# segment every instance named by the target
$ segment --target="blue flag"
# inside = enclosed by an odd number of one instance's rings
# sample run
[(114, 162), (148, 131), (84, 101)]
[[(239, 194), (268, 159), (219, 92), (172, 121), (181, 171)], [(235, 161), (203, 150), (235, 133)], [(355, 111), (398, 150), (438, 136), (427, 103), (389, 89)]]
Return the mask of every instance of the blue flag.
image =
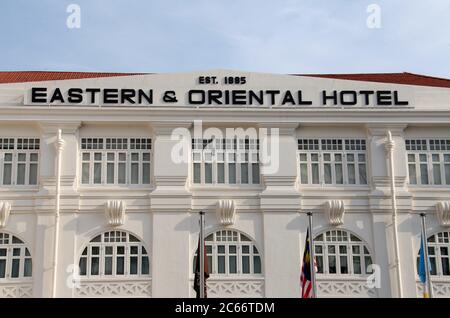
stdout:
[(419, 277), (422, 283), (425, 284), (426, 282), (426, 271), (425, 260), (424, 245), (423, 238), (421, 235), (420, 257), (419, 267), (418, 271)]

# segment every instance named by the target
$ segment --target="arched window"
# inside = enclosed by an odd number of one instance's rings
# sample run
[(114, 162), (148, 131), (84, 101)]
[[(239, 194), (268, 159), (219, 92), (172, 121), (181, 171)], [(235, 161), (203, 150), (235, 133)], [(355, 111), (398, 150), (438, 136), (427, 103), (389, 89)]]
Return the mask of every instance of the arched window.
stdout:
[[(450, 247), (450, 232), (440, 232), (430, 236), (429, 236), (427, 240), (429, 261), (431, 273), (431, 275), (434, 275), (442, 277), (450, 277), (449, 251)], [(419, 269), (420, 255), (420, 247), (417, 260), (417, 270)]]
[(29, 250), (21, 239), (13, 235), (6, 233), (0, 233), (0, 280), (18, 280), (30, 277), (32, 276), (32, 259)]
[(142, 242), (136, 236), (124, 231), (108, 231), (98, 235), (91, 240), (88, 245), (84, 248), (79, 262), (80, 272), (80, 276), (93, 277), (102, 277), (149, 276), (149, 258), (148, 253)]
[[(254, 242), (247, 236), (235, 230), (219, 230), (208, 235), (205, 239), (206, 250), (208, 259), (209, 273), (220, 275), (259, 275), (262, 273), (261, 258), (260, 254)], [(195, 273), (196, 254), (194, 257), (194, 271)]]
[(365, 275), (372, 272), (368, 270), (368, 266), (372, 264), (372, 259), (366, 244), (359, 238), (355, 235), (345, 230), (330, 230), (318, 235), (317, 235), (314, 241), (315, 251), (318, 273), (323, 274), (334, 274), (338, 275), (342, 274), (357, 275)]

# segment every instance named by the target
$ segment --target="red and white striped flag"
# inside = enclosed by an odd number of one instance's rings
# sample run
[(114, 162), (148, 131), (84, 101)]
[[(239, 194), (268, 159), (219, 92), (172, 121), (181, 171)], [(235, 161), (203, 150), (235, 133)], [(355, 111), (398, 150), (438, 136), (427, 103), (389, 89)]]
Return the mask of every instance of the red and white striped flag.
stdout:
[[(306, 237), (305, 248), (303, 257), (303, 261), (300, 279), (302, 289), (301, 298), (314, 298), (315, 296), (312, 291), (312, 279), (310, 261), (310, 255), (309, 233), (309, 229)], [(317, 265), (314, 259), (314, 269), (317, 273)]]

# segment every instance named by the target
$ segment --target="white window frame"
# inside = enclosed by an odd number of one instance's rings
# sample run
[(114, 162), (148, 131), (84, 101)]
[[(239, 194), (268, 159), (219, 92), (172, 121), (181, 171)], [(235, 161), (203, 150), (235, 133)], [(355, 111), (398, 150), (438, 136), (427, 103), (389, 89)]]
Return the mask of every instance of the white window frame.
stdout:
[[(367, 187), (369, 178), (367, 142), (365, 138), (343, 138), (298, 138), (298, 148), (297, 152), (298, 168), (298, 181), (301, 186), (362, 186)], [(325, 164), (329, 164), (331, 168), (331, 183), (325, 182)], [(337, 183), (336, 176), (337, 178), (336, 168), (340, 163), (342, 167), (342, 183)], [(318, 183), (313, 183), (313, 164), (318, 164)], [(352, 163), (354, 167), (354, 175), (355, 183), (349, 183), (349, 167)], [(307, 171), (307, 182), (304, 182), (302, 172), (302, 165), (306, 165)], [(364, 164), (365, 179), (365, 183), (361, 182), (360, 168)], [(341, 156), (341, 161), (336, 160), (337, 156)], [(326, 155), (330, 155), (330, 160), (326, 160)], [(353, 161), (350, 161), (350, 155), (353, 155)], [(313, 156), (317, 156), (317, 160), (313, 160)], [(364, 156), (364, 160), (360, 160), (360, 156)]]
[[(33, 262), (30, 250), (27, 245), (24, 241), (15, 235), (2, 231), (0, 234), (0, 250), (6, 249), (6, 255), (0, 255), (0, 260), (5, 261), (5, 277), (0, 277), (0, 284), (10, 282), (26, 282), (32, 280)], [(13, 260), (19, 260), (19, 273), (18, 277), (12, 277)], [(31, 267), (31, 271), (29, 276), (25, 276), (25, 262), (27, 261)], [(13, 255), (15, 250), (19, 249), (19, 255)]]
[[(263, 261), (261, 252), (255, 241), (245, 234), (239, 231), (232, 229), (219, 229), (205, 236), (206, 253), (208, 258), (208, 264), (211, 268), (210, 275), (211, 278), (223, 278), (244, 277), (249, 278), (256, 277), (258, 278), (263, 277)], [(218, 273), (219, 265), (219, 256), (225, 257), (225, 273)], [(236, 256), (236, 273), (230, 273), (230, 256)], [(249, 256), (249, 273), (243, 273), (243, 256)], [(259, 257), (260, 267), (260, 273), (255, 273), (254, 257)], [(226, 252), (219, 254), (218, 249), (219, 246), (224, 246)], [(197, 257), (195, 249), (194, 255), (193, 268), (193, 272), (195, 272), (196, 257)], [(236, 253), (230, 253), (230, 246), (236, 246)], [(250, 252), (244, 254), (243, 249), (244, 246), (248, 246)], [(233, 240), (234, 237), (237, 240)]]
[[(447, 276), (443, 274), (442, 260), (446, 259), (450, 267), (450, 231), (441, 231), (427, 237), (427, 241), (428, 251), (429, 260), (434, 259), (436, 272), (432, 272), (430, 274), (432, 279), (440, 278), (450, 281), (450, 272)], [(420, 258), (420, 246), (417, 255), (417, 259), (416, 266), (417, 268), (416, 273), (418, 273), (418, 266)], [(441, 248), (446, 248), (447, 252), (447, 255), (443, 254)], [(433, 269), (430, 268), (430, 272)], [(431, 261), (430, 266), (432, 266)], [(429, 252), (434, 251), (431, 253)]]
[[(153, 163), (152, 140), (150, 137), (82, 137), (80, 144), (80, 162), (79, 185), (82, 187), (104, 186), (119, 187), (152, 187), (153, 181)], [(131, 149), (131, 140), (145, 140), (151, 149)], [(125, 162), (125, 183), (119, 183), (119, 165)], [(132, 183), (132, 165), (137, 163), (138, 169), (138, 183)], [(114, 182), (108, 182), (108, 163), (113, 163), (114, 171)], [(83, 182), (83, 168), (84, 164), (88, 164), (89, 174), (89, 180), (87, 183)], [(100, 164), (101, 177), (99, 182), (95, 182), (95, 163)], [(148, 164), (148, 183), (144, 183), (144, 164)], [(107, 149), (108, 145), (112, 148), (112, 140), (116, 141), (116, 149)], [(108, 160), (108, 154), (114, 154), (114, 160)], [(138, 160), (134, 162), (133, 158), (134, 154), (138, 154)], [(98, 141), (89, 145), (88, 140), (94, 140)], [(85, 160), (85, 154), (89, 154), (89, 159)], [(100, 154), (100, 160), (96, 159), (96, 154)], [(125, 155), (125, 161), (121, 160), (121, 155)], [(96, 149), (83, 149), (85, 146)], [(144, 160), (144, 156), (149, 156), (148, 160)], [(126, 141), (126, 147), (124, 148), (124, 141)], [(110, 143), (106, 142), (110, 139)], [(119, 142), (121, 145), (119, 148)]]
[[(81, 279), (86, 280), (107, 279), (120, 280), (124, 279), (151, 278), (150, 250), (135, 234), (122, 230), (108, 230), (94, 236), (82, 249), (78, 259), (78, 263), (80, 270), (79, 274)], [(124, 257), (124, 274), (118, 274), (117, 272), (117, 257)], [(137, 268), (137, 274), (130, 274), (131, 257), (138, 257)], [(105, 265), (107, 256), (112, 258), (112, 274), (105, 274)], [(92, 274), (91, 270), (93, 258), (98, 258), (98, 274)], [(148, 274), (142, 273), (143, 259), (147, 258), (148, 269)], [(131, 247), (137, 247), (139, 253), (135, 254), (131, 254)], [(124, 254), (117, 254), (118, 247), (124, 247)], [(106, 254), (106, 247), (112, 247), (112, 254)], [(81, 263), (82, 259), (85, 259), (85, 275), (82, 268)], [(99, 254), (93, 254), (93, 248), (98, 248)], [(114, 233), (115, 241), (111, 241), (111, 233)], [(137, 241), (130, 241), (130, 235), (134, 237)], [(95, 240), (100, 236), (100, 241)]]
[[(39, 183), (40, 150), (40, 139), (35, 137), (0, 137), (0, 187), (11, 187), (15, 186), (24, 187), (37, 187)], [(4, 184), (5, 170), (5, 166), (7, 163), (11, 163), (11, 184)], [(24, 177), (24, 182), (19, 184), (18, 179), (19, 164), (23, 164), (25, 166)], [(36, 165), (36, 183), (30, 184), (30, 175), (31, 165)], [(11, 161), (6, 161), (6, 155), (11, 153)], [(19, 158), (23, 155), (25, 156), (25, 161), (19, 161)], [(37, 157), (37, 160), (31, 160), (33, 156)], [(6, 139), (8, 142), (4, 143)]]
[[(438, 138), (408, 138), (405, 140), (406, 158), (406, 162), (408, 173), (408, 184), (411, 186), (423, 186), (448, 187), (450, 184), (450, 176), (446, 179), (446, 169), (450, 169), (450, 138), (436, 137)], [(422, 183), (422, 175), (421, 166), (426, 165), (427, 183)], [(439, 167), (439, 175), (441, 183), (436, 183), (434, 172), (435, 166)], [(415, 170), (415, 173), (411, 170), (413, 166)], [(415, 183), (412, 177), (410, 176), (415, 176)], [(433, 159), (437, 157), (437, 162)]]
[[(320, 233), (315, 236), (314, 245), (316, 262), (319, 264), (318, 258), (322, 256), (323, 272), (317, 274), (324, 276), (341, 276), (364, 277), (372, 274), (367, 272), (367, 266), (373, 263), (373, 259), (370, 250), (366, 242), (352, 232), (342, 229), (330, 229)], [(329, 256), (335, 256), (336, 273), (330, 273), (329, 262)], [(347, 265), (347, 273), (341, 273), (341, 256), (346, 257)], [(361, 273), (355, 273), (355, 264), (353, 258), (358, 256), (360, 260), (360, 267)], [(341, 253), (339, 247), (344, 245), (346, 249), (346, 253)], [(353, 253), (353, 247), (358, 247), (359, 253)], [(333, 246), (335, 251), (334, 253), (330, 253), (329, 246)], [(366, 257), (370, 258), (370, 264), (366, 264)], [(346, 236), (346, 240), (338, 239)], [(321, 247), (322, 252), (318, 251)], [(322, 236), (322, 240), (318, 239)]]
[[(192, 146), (191, 185), (196, 186), (202, 185), (215, 186), (261, 186), (261, 166), (259, 160), (259, 139), (216, 139), (214, 138), (209, 140), (203, 139), (192, 139), (191, 148)], [(219, 182), (219, 177), (218, 168), (219, 164), (224, 164), (224, 182)], [(211, 164), (211, 182), (206, 182), (206, 164)], [(230, 165), (235, 164), (235, 182), (230, 183)], [(242, 170), (243, 164), (247, 164), (247, 183), (242, 183), (243, 179)], [(195, 167), (200, 164), (200, 182), (196, 182), (195, 173)], [(256, 176), (253, 175), (253, 165), (258, 165), (257, 169), (260, 173)]]

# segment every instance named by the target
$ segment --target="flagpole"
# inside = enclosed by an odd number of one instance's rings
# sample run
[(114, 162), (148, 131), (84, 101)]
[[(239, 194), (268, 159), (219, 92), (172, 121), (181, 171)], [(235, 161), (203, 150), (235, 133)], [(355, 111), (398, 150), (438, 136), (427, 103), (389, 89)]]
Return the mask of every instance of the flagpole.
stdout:
[(204, 214), (206, 214), (202, 211), (200, 211), (200, 224), (199, 243), (200, 245), (199, 250), (200, 270), (200, 298), (205, 298), (205, 277), (204, 272), (205, 274), (204, 261), (204, 252), (205, 254), (204, 247)]
[(312, 214), (313, 213), (309, 212), (307, 214), (309, 218), (309, 236), (310, 234), (309, 241), (310, 262), (311, 283), (312, 284), (313, 298), (317, 298), (316, 282), (315, 271), (315, 266), (314, 245), (314, 241), (312, 229), (313, 229)]
[(429, 262), (428, 251), (427, 239), (426, 228), (425, 220), (426, 214), (421, 212), (420, 217), (421, 215), (422, 231), (422, 235), (423, 249), (425, 261), (424, 260), (425, 266), (426, 276), (428, 292), (429, 298), (433, 298), (433, 291), (431, 279), (430, 274)]

